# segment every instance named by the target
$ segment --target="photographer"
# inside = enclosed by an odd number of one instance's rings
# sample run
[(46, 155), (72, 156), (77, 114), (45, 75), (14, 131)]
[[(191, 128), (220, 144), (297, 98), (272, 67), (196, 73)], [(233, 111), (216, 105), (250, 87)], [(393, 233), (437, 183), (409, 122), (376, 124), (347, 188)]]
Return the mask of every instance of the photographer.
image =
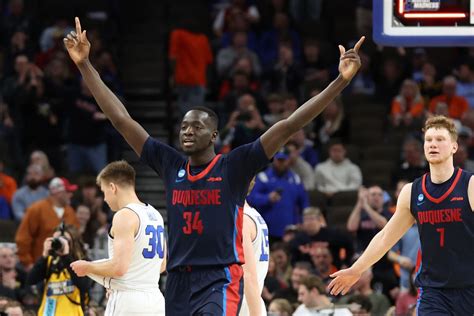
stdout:
[(90, 280), (85, 277), (77, 277), (69, 267), (70, 263), (84, 258), (85, 254), (78, 230), (74, 227), (61, 224), (55, 231), (52, 237), (47, 238), (44, 243), (43, 252), (42, 256), (35, 264), (29, 274), (28, 279), (28, 284), (37, 284), (43, 281), (44, 289), (38, 315), (61, 315), (80, 316), (84, 315), (85, 307), (88, 300), (88, 290), (91, 284)]

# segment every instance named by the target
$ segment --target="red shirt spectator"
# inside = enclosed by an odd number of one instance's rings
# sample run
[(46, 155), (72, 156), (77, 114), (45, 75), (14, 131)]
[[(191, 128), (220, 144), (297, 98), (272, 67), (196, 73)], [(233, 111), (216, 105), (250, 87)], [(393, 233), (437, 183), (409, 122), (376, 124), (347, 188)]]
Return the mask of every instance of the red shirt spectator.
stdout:
[(467, 100), (463, 97), (459, 96), (455, 94), (456, 90), (457, 82), (455, 78), (451, 76), (449, 76), (443, 79), (443, 93), (435, 97), (431, 100), (429, 108), (430, 112), (435, 113), (438, 103), (444, 103), (448, 105), (448, 112), (450, 117), (456, 119), (461, 119), (467, 111), (469, 107)]

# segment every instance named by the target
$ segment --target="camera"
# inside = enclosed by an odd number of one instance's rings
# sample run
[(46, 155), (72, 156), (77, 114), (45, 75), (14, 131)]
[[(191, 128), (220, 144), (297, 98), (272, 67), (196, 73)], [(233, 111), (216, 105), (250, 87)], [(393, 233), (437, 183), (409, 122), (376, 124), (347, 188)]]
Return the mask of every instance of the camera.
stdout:
[(64, 244), (61, 237), (56, 237), (52, 239), (51, 244), (50, 254), (52, 255), (62, 253), (64, 249)]
[(252, 120), (250, 119), (252, 118), (250, 113), (248, 112), (242, 112), (238, 115), (237, 119), (238, 121), (245, 122)]

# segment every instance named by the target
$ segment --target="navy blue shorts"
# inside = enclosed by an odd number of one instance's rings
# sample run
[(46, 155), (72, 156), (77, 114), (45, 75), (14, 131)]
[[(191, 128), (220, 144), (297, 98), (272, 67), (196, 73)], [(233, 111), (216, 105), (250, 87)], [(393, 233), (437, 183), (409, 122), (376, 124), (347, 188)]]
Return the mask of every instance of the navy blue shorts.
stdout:
[(169, 272), (166, 280), (165, 301), (166, 315), (173, 316), (211, 316), (216, 315), (237, 316), (239, 312), (243, 295), (243, 271), (241, 265), (235, 264), (225, 267), (180, 267)]
[(450, 288), (452, 289), (436, 288), (424, 287), (419, 289), (419, 295), (417, 303), (417, 316), (423, 316), (427, 315), (432, 316), (451, 315), (455, 316), (468, 315), (474, 315), (474, 287), (464, 288)]

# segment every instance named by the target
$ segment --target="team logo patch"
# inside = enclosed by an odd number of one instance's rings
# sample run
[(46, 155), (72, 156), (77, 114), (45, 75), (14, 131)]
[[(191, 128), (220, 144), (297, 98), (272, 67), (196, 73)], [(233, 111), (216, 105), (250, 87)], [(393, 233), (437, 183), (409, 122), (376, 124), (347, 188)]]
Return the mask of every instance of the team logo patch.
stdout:
[(184, 175), (185, 177), (186, 171), (184, 169), (180, 169), (178, 172), (178, 176), (177, 174), (178, 177), (175, 182), (182, 182), (184, 179)]
[(423, 194), (419, 194), (418, 197), (418, 201), (421, 202), (424, 200), (424, 195)]

